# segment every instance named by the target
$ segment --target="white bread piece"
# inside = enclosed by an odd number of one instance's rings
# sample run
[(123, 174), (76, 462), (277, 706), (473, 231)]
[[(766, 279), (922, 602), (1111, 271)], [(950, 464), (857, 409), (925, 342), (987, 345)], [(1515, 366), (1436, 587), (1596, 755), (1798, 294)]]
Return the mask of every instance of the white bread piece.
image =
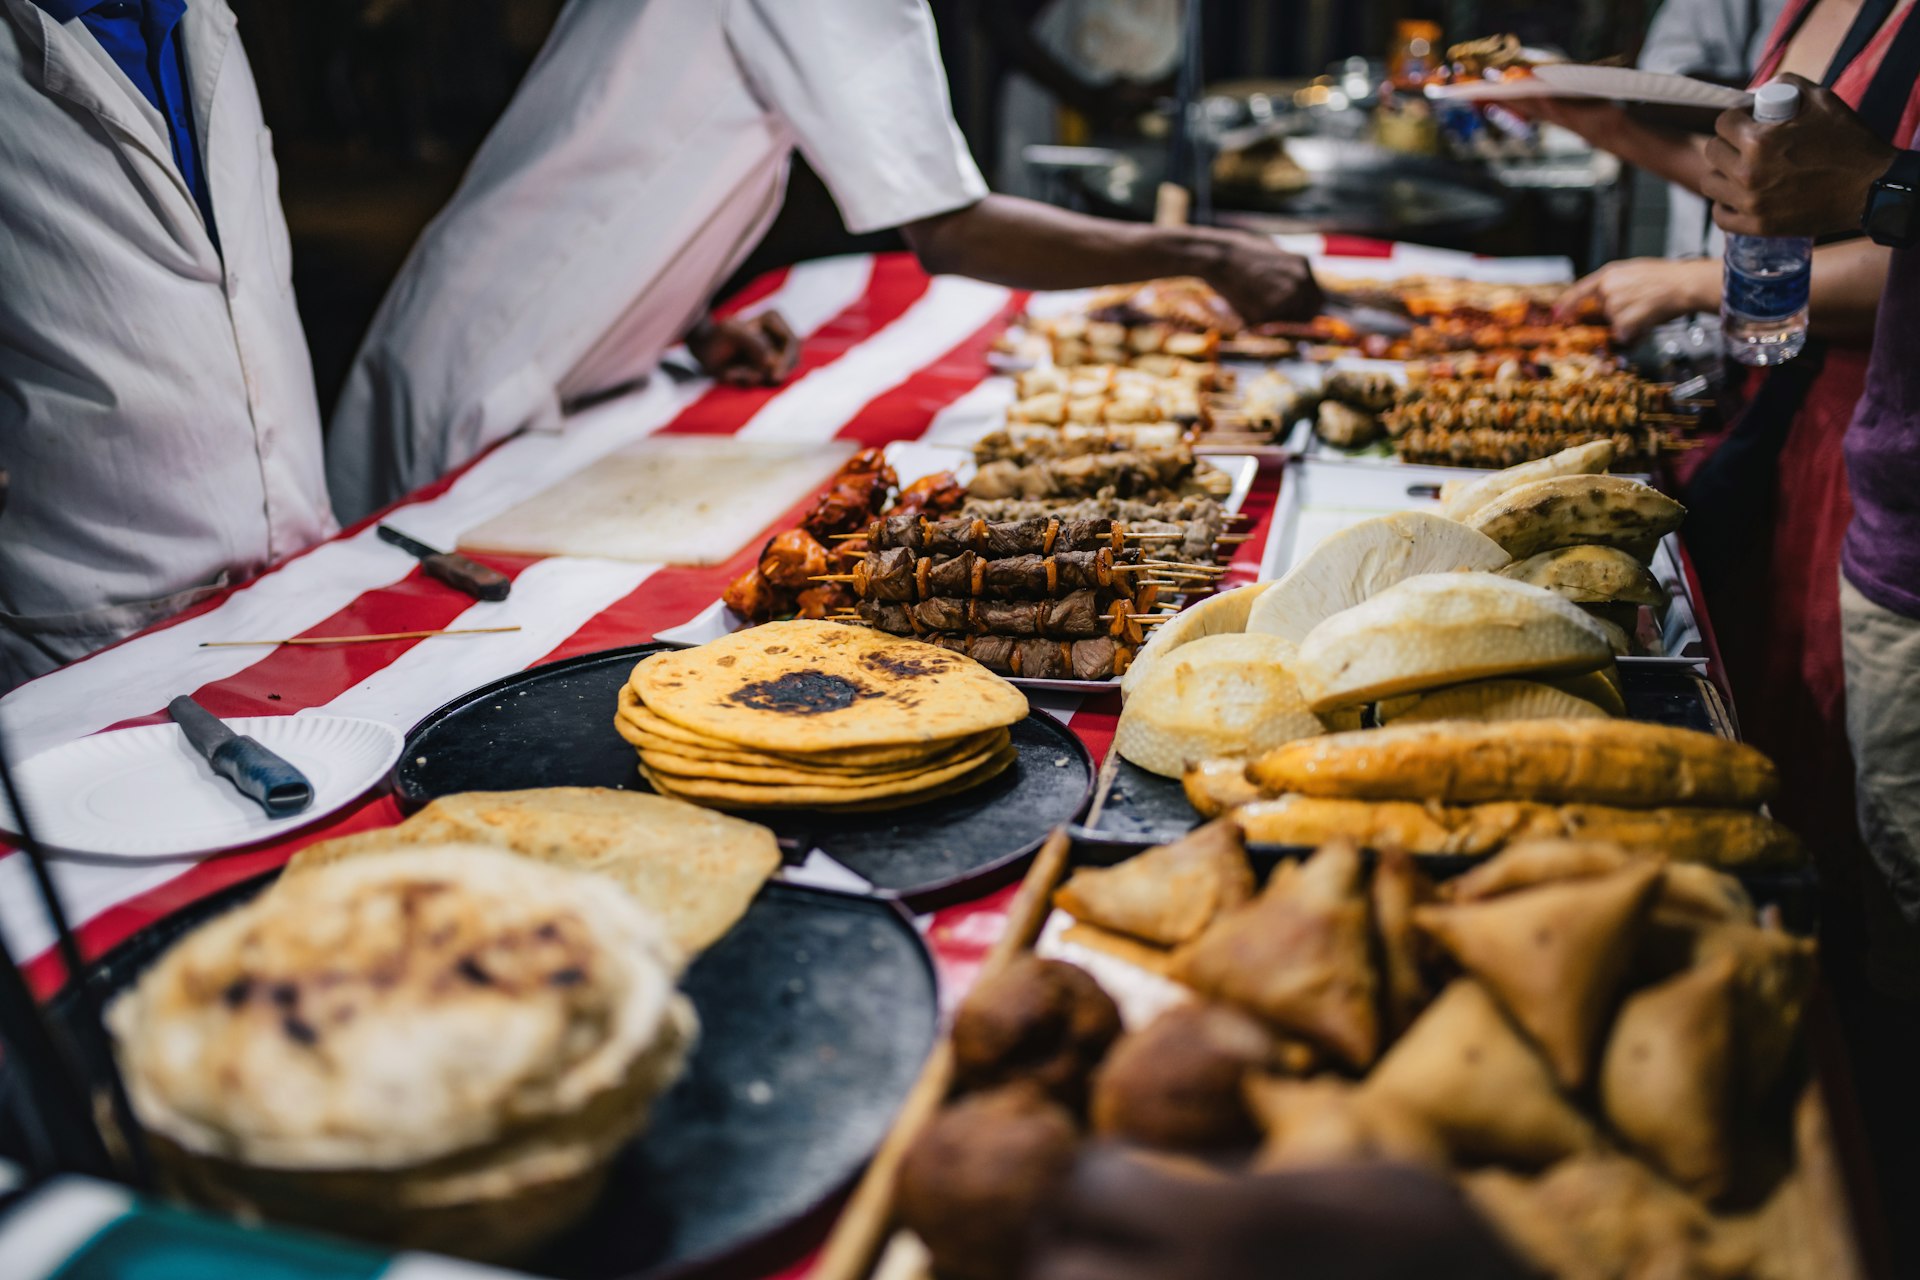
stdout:
[(1664, 609), (1670, 597), (1645, 564), (1619, 548), (1594, 545), (1577, 545), (1543, 552), (1497, 570), (1503, 576), (1548, 589), (1576, 603), (1589, 604), (1621, 602)]
[(1246, 632), (1249, 612), (1257, 598), (1277, 584), (1266, 582), (1246, 585), (1207, 598), (1181, 611), (1173, 619), (1158, 626), (1121, 678), (1122, 698), (1129, 696), (1160, 661), (1177, 648), (1205, 635)]
[(1392, 586), (1416, 575), (1464, 570), (1494, 570), (1509, 563), (1510, 558), (1494, 541), (1458, 522), (1426, 512), (1399, 512), (1362, 521), (1325, 538), (1255, 603), (1248, 616), (1247, 631), (1276, 635), (1299, 644), (1316, 625)]
[(1421, 575), (1400, 583), (1317, 625), (1301, 644), (1296, 668), (1302, 692), (1315, 712), (1496, 676), (1584, 672), (1608, 665), (1614, 655), (1600, 626), (1577, 606), (1545, 590), (1487, 573)]
[(1295, 645), (1272, 635), (1222, 634), (1196, 638), (1162, 661), (1123, 704), (1113, 748), (1134, 764), (1165, 777), (1180, 778), (1189, 762), (1225, 758), (1248, 759), (1280, 744), (1324, 732), (1325, 728), (1306, 706), (1291, 668), (1296, 654)]
[(1480, 507), (1466, 522), (1501, 545), (1517, 561), (1557, 548), (1587, 543), (1617, 547), (1645, 558), (1658, 539), (1680, 527), (1686, 508), (1647, 484), (1624, 477), (1608, 475), (1565, 475), (1519, 485)]
[(1609, 719), (1609, 713), (1596, 705), (1552, 685), (1527, 680), (1499, 679), (1469, 683), (1381, 702), (1375, 711), (1381, 725), (1463, 721), (1484, 723), (1542, 719)]
[(1467, 521), (1482, 507), (1512, 489), (1536, 480), (1568, 475), (1605, 473), (1616, 457), (1616, 448), (1609, 439), (1571, 447), (1545, 458), (1511, 467), (1466, 483), (1450, 482), (1442, 488), (1442, 514), (1456, 520)]

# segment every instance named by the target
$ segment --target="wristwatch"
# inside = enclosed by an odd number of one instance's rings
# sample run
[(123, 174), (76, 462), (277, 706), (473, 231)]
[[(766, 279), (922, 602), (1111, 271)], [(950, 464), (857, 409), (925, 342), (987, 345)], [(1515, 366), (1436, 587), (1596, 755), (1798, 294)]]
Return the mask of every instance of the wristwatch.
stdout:
[(1896, 248), (1911, 248), (1920, 242), (1920, 151), (1900, 151), (1884, 175), (1875, 181), (1870, 191), (1862, 229), (1877, 243)]

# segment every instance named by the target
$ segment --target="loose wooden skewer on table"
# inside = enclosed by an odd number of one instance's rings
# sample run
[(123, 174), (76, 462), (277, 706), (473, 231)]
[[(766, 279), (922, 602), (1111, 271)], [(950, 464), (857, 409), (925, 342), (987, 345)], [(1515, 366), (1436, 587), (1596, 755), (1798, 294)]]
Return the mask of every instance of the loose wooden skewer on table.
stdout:
[(521, 631), (520, 625), (500, 626), (502, 627), (428, 630), (341, 636), (202, 642), (199, 647), (244, 647), (289, 645), (296, 646), (314, 646), (422, 639), (450, 636), (493, 634)]

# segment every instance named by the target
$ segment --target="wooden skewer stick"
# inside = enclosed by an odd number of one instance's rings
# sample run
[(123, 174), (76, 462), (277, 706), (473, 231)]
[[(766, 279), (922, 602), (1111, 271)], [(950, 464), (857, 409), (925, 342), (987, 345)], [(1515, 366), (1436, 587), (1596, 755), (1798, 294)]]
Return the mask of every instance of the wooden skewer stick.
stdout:
[(859, 575), (851, 574), (829, 574), (827, 575), (817, 575), (810, 577), (809, 581), (820, 582), (856, 582)]
[(314, 646), (422, 639), (449, 636), (492, 634), (521, 631), (520, 625), (497, 627), (481, 628), (426, 630), (358, 635), (349, 635), (326, 637), (299, 637), (276, 639), (203, 642), (198, 647)]
[(1238, 534), (1223, 534), (1215, 539), (1216, 543), (1235, 545), (1242, 544), (1252, 540), (1252, 535), (1248, 532)]
[(1135, 541), (1155, 541), (1178, 540), (1185, 537), (1185, 533), (1171, 532), (1132, 532), (1122, 535), (1126, 540)]
[(1194, 562), (1157, 560), (1139, 562), (1142, 567), (1171, 570), (1184, 570), (1198, 572), (1213, 576), (1218, 576), (1226, 571), (1218, 566), (1203, 566)]
[(830, 540), (840, 541), (857, 539), (869, 537), (869, 533), (864, 530), (857, 532), (829, 535)]
[[(899, 1111), (893, 1127), (873, 1157), (820, 1254), (812, 1273), (814, 1280), (864, 1280), (891, 1224), (896, 1177), (908, 1149), (941, 1107), (951, 1087), (955, 1068), (951, 1041), (943, 1035)], [(1056, 829), (1039, 851), (1009, 910), (1004, 928), (981, 966), (976, 982), (999, 972), (1031, 945), (1050, 911), (1053, 890), (1067, 868), (1071, 843), (1064, 828)]]

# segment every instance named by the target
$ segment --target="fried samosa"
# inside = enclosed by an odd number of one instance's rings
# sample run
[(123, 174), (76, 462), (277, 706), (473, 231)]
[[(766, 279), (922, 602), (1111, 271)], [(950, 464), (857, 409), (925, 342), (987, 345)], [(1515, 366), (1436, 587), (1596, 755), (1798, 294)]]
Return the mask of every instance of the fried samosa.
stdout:
[(1462, 978), (1452, 982), (1384, 1057), (1362, 1088), (1398, 1102), (1433, 1126), (1457, 1161), (1493, 1161), (1537, 1168), (1594, 1147), (1599, 1138), (1594, 1127), (1558, 1090), (1548, 1065), (1508, 1020), (1490, 994), (1475, 980)]
[(1539, 885), (1484, 901), (1416, 908), (1415, 920), (1469, 972), (1484, 982), (1544, 1053), (1562, 1084), (1575, 1089), (1584, 1082), (1662, 874), (1662, 863), (1647, 859), (1602, 877)]
[(1736, 1024), (1740, 1047), (1742, 1096), (1750, 1103), (1758, 1103), (1772, 1093), (1794, 1051), (1816, 975), (1816, 942), (1791, 935), (1777, 928), (1742, 924), (1728, 924), (1700, 933), (1695, 949), (1696, 962), (1705, 963), (1725, 954), (1735, 961)]
[(1199, 936), (1219, 915), (1242, 905), (1254, 895), (1254, 877), (1237, 827), (1229, 820), (1216, 820), (1171, 844), (1155, 847), (1109, 868), (1091, 867), (1077, 870), (1055, 896), (1055, 904), (1081, 921), (1167, 947), (1177, 946)]
[(1314, 1042), (1351, 1067), (1364, 1069), (1377, 1055), (1380, 1039), (1375, 976), (1370, 952), (1368, 911), (1359, 852), (1351, 842), (1334, 842), (1302, 861), (1281, 864), (1258, 899), (1221, 918), (1181, 955), (1176, 974), (1201, 993), (1257, 1015), (1274, 1026)]
[(1621, 869), (1633, 861), (1636, 856), (1618, 844), (1606, 841), (1563, 839), (1541, 839), (1516, 844), (1450, 881), (1445, 895), (1454, 902), (1479, 901), (1538, 884), (1598, 876)]
[(1713, 1265), (1712, 1221), (1699, 1203), (1660, 1179), (1639, 1162), (1625, 1156), (1597, 1154), (1564, 1161), (1539, 1178), (1525, 1179), (1504, 1171), (1489, 1170), (1467, 1175), (1462, 1181), (1469, 1198), (1516, 1250), (1542, 1273), (1563, 1280), (1734, 1280), (1735, 1274)]
[(1422, 1165), (1444, 1172), (1448, 1169), (1447, 1146), (1425, 1120), (1399, 1100), (1331, 1076), (1300, 1081), (1261, 1075), (1246, 1081), (1246, 1102), (1266, 1137), (1252, 1167), (1266, 1171), (1360, 1160), (1383, 1160)]
[(1727, 1187), (1732, 1159), (1735, 960), (1723, 954), (1658, 985), (1637, 992), (1623, 1003), (1604, 1054), (1599, 1075), (1599, 1099), (1613, 1130), (1680, 1186), (1711, 1201)]
[(1413, 922), (1414, 907), (1433, 901), (1436, 892), (1432, 883), (1418, 868), (1412, 856), (1401, 850), (1386, 850), (1378, 855), (1371, 884), (1373, 920), (1379, 948), (1382, 1009), (1387, 1033), (1394, 1036), (1408, 1027), (1433, 995), (1424, 972), (1423, 953), (1430, 946)]

